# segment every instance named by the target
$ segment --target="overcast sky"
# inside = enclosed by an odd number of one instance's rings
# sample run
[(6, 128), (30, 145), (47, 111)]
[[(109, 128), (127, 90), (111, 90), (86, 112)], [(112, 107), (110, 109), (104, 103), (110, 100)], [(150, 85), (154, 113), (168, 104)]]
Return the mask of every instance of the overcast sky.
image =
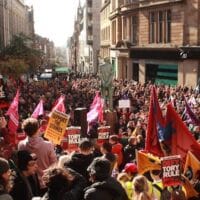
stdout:
[[(73, 32), (74, 19), (76, 14), (76, 9), (78, 5), (79, 0), (25, 0), (26, 5), (33, 5), (34, 9), (35, 31), (35, 32), (43, 37), (47, 37), (48, 38), (54, 42), (56, 46), (65, 46), (66, 44), (67, 38), (71, 36)], [(81, 0), (82, 4), (85, 0)]]

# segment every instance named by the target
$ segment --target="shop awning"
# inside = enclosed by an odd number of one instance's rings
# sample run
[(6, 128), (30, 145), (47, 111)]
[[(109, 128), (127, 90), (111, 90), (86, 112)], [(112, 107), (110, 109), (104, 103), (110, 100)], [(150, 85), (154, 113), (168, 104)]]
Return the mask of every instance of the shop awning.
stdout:
[(56, 73), (68, 73), (72, 70), (70, 68), (66, 67), (59, 66), (61, 67), (56, 67), (55, 70)]

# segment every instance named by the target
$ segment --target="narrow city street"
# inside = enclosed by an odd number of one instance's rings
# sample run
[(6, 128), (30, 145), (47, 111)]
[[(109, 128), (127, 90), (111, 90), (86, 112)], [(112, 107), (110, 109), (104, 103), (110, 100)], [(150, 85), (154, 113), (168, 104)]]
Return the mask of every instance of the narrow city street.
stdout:
[(200, 2), (191, 0), (52, 0), (0, 0), (0, 200), (189, 200), (200, 200), (200, 195), (200, 24)]

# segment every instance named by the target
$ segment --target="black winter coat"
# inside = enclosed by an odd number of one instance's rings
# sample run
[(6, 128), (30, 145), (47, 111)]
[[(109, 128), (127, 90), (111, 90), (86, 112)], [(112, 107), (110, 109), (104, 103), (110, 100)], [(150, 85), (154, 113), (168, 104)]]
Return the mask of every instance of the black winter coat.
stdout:
[(85, 189), (84, 198), (84, 200), (128, 200), (127, 194), (119, 182), (118, 182), (113, 178), (111, 177), (101, 182), (96, 182), (90, 186)]
[(10, 193), (13, 198), (13, 200), (31, 200), (33, 196), (39, 196), (40, 194), (40, 188), (38, 179), (36, 175), (31, 176), (27, 177), (23, 177), (22, 175), (18, 175), (14, 181), (14, 185)]
[(74, 153), (71, 157), (71, 159), (64, 164), (66, 168), (67, 167), (68, 167), (74, 170), (82, 175), (88, 180), (88, 176), (87, 169), (90, 164), (93, 160), (94, 159), (94, 155), (93, 154), (85, 155), (84, 155), (80, 153)]

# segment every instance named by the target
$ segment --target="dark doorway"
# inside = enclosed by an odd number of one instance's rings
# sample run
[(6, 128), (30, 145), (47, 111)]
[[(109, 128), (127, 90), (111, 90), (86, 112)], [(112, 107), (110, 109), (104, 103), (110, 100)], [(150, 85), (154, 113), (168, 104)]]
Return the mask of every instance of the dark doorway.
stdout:
[(157, 74), (158, 65), (156, 64), (146, 64), (146, 79), (145, 77), (146, 82), (152, 81), (150, 82), (155, 83), (156, 78)]
[(139, 81), (139, 64), (137, 63), (133, 63), (133, 70), (132, 79), (135, 81)]

